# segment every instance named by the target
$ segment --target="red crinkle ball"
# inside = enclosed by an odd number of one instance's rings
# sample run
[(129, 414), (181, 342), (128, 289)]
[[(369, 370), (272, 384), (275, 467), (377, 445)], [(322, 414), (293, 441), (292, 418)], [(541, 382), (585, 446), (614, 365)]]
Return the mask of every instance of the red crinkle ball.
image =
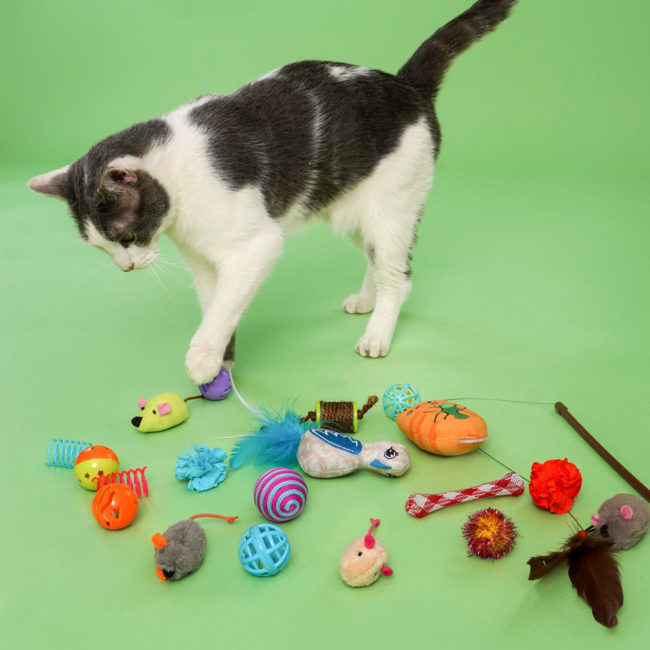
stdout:
[(576, 466), (565, 458), (564, 460), (556, 459), (547, 461), (542, 464), (536, 462), (532, 464), (529, 489), (534, 504), (541, 509), (546, 509), (555, 514), (564, 514), (570, 510), (581, 488), (582, 480), (580, 472)]

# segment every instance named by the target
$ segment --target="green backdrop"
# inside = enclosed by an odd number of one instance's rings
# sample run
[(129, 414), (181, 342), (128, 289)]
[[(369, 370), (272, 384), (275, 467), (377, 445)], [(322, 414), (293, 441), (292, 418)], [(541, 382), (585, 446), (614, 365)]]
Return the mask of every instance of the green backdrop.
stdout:
[[(403, 512), (407, 494), (463, 488), (500, 477), (506, 470), (479, 452), (456, 458), (434, 457), (410, 445), (412, 469), (396, 482), (365, 471), (330, 481), (308, 479), (309, 501), (301, 517), (283, 526), (293, 546), (289, 566), (275, 578), (257, 579), (244, 572), (235, 556), (239, 536), (261, 518), (251, 501), (256, 469), (233, 471), (217, 489), (196, 495), (173, 477), (176, 455), (196, 441), (230, 449), (234, 436), (251, 430), (251, 416), (232, 395), (221, 404), (190, 402), (191, 417), (179, 429), (142, 436), (130, 427), (138, 398), (167, 390), (195, 394), (183, 368), (184, 353), (200, 316), (190, 279), (168, 241), (159, 282), (150, 270), (124, 275), (95, 250), (82, 246), (62, 203), (32, 194), (24, 186), (29, 177), (72, 162), (98, 140), (132, 123), (158, 115), (203, 92), (226, 92), (288, 61), (313, 58), (347, 61), (395, 71), (433, 30), (468, 6), (469, 0), (210, 2), (206, 0), (10, 2), (3, 3), (1, 34), (0, 197), (3, 275), (2, 364), (2, 577), (0, 623), (6, 647), (87, 648), (101, 647), (366, 648), (402, 647), (481, 648), (581, 645), (600, 648), (647, 647), (648, 539), (620, 557), (625, 599), (617, 629), (603, 629), (571, 587), (565, 568), (537, 583), (527, 582), (527, 558), (556, 548), (574, 529), (572, 519), (537, 510), (528, 496), (462, 504), (416, 521)], [(344, 315), (339, 305), (360, 283), (365, 264), (355, 250), (319, 225), (294, 237), (241, 323), (235, 376), (241, 393), (254, 405), (278, 407), (293, 400), (299, 413), (312, 409), (316, 399), (364, 399), (398, 380), (411, 382), (426, 399), (486, 397), (547, 402), (562, 400), (610, 451), (648, 484), (648, 361), (648, 23), (650, 10), (644, 0), (522, 0), (510, 20), (453, 65), (438, 101), (444, 143), (414, 258), (414, 290), (403, 310), (390, 355), (382, 360), (361, 359), (352, 349), (368, 317)], [(631, 490), (548, 406), (466, 400), (487, 420), (490, 436), (484, 450), (527, 477), (532, 462), (567, 457), (581, 469), (585, 481), (572, 513), (585, 525), (604, 499)], [(44, 467), (48, 442), (53, 437), (107, 444), (119, 454), (123, 468), (146, 466), (151, 493), (130, 528), (112, 534), (99, 527), (90, 514), (91, 494), (78, 488), (70, 470)], [(180, 519), (204, 511), (241, 516), (234, 525), (204, 519), (209, 547), (201, 570), (178, 584), (161, 583), (154, 573), (150, 536)], [(370, 516), (383, 519), (376, 536), (386, 545), (395, 575), (361, 591), (348, 588), (340, 580), (336, 564), (346, 543), (366, 532)], [(521, 534), (512, 555), (495, 562), (468, 557), (459, 529), (469, 513), (490, 504), (514, 519)], [(361, 423), (361, 440), (406, 440), (377, 406)]]

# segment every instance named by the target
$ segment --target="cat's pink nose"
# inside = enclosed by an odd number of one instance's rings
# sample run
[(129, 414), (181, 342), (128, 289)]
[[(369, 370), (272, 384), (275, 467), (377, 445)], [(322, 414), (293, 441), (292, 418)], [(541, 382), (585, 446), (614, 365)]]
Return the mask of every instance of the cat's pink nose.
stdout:
[(129, 272), (133, 270), (134, 270), (134, 265), (133, 263), (127, 268), (122, 270), (126, 271), (124, 272)]

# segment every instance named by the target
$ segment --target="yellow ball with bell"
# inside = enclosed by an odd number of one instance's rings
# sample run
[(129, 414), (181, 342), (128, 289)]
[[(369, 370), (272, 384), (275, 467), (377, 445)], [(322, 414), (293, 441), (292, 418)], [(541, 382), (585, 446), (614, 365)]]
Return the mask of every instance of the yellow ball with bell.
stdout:
[(82, 487), (92, 491), (97, 491), (97, 480), (103, 476), (115, 473), (119, 470), (119, 461), (117, 456), (112, 450), (107, 447), (98, 445), (94, 445), (85, 449), (77, 456), (74, 467), (74, 473), (77, 480)]

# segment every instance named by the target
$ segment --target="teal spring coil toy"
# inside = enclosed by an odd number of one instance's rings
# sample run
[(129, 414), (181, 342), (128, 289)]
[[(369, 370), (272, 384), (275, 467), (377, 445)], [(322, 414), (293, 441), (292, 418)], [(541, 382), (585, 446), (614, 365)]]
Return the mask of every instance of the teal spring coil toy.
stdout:
[(258, 524), (248, 529), (241, 537), (238, 547), (239, 557), (244, 568), (253, 575), (261, 577), (267, 577), (275, 575), (284, 568), (288, 561), (290, 553), (290, 545), (286, 534), (277, 526), (270, 524)]
[(402, 412), (419, 404), (420, 402), (420, 396), (417, 390), (409, 384), (403, 382), (399, 382), (392, 385), (385, 391), (382, 400), (382, 405), (386, 414), (393, 420)]
[(93, 444), (89, 442), (74, 441), (63, 439), (52, 439), (49, 444), (47, 452), (47, 459), (44, 465), (70, 468), (74, 467), (75, 461), (80, 452)]

